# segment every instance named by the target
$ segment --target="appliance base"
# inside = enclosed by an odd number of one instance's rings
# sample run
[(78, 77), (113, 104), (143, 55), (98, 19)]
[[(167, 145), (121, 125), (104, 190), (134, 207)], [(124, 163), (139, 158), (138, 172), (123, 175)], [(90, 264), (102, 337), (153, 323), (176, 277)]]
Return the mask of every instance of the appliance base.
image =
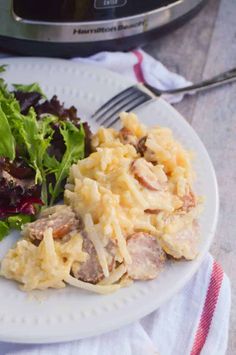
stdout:
[(4, 36), (0, 36), (0, 50), (6, 50), (13, 54), (32, 56), (58, 57), (67, 58), (78, 56), (84, 57), (103, 51), (128, 51), (138, 46), (142, 46), (155, 39), (179, 27), (196, 15), (203, 7), (206, 4), (207, 0), (203, 0), (200, 4), (186, 14), (166, 25), (145, 33), (117, 39), (103, 41), (70, 43), (62, 43), (35, 41), (19, 39)]

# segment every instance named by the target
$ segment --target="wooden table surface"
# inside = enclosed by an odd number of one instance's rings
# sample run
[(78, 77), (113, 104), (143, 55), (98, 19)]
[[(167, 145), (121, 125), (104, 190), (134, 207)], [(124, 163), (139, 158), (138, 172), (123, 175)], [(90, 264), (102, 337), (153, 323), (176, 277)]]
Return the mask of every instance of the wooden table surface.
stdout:
[[(218, 179), (220, 198), (220, 212), (217, 230), (211, 252), (215, 258), (223, 267), (231, 281), (232, 291), (232, 300), (230, 329), (227, 354), (231, 355), (236, 354), (236, 310), (233, 306), (236, 301), (236, 171), (236, 82), (219, 88), (193, 96), (186, 97), (182, 102), (175, 105), (176, 109), (190, 122), (206, 146), (214, 165)], [(204, 9), (192, 20), (174, 32), (152, 42), (143, 49), (158, 59), (170, 69), (185, 76), (189, 80), (196, 82), (212, 76), (236, 66), (236, 0), (209, 0)]]

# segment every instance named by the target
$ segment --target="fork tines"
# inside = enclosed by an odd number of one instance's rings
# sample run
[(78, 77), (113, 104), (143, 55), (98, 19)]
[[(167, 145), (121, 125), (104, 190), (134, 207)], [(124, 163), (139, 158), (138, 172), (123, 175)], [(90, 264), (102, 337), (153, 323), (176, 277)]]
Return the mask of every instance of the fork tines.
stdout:
[(116, 123), (119, 119), (119, 113), (123, 111), (129, 112), (138, 106), (152, 99), (152, 96), (138, 88), (137, 86), (131, 86), (113, 97), (98, 109), (91, 117), (98, 123), (107, 127), (110, 127)]

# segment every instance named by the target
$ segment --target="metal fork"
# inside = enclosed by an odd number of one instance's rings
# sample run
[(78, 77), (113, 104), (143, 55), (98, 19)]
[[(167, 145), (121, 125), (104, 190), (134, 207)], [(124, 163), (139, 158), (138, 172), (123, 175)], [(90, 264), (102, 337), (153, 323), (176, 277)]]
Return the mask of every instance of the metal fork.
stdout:
[(187, 94), (194, 93), (228, 83), (236, 80), (236, 68), (230, 70), (220, 74), (210, 79), (189, 86), (171, 90), (160, 90), (155, 88), (150, 85), (146, 84), (139, 84), (129, 87), (116, 95), (109, 100), (100, 107), (91, 117), (94, 120), (99, 124), (106, 127), (110, 127), (114, 125), (119, 119), (119, 113), (123, 111), (129, 112), (141, 105), (157, 97), (176, 94)]

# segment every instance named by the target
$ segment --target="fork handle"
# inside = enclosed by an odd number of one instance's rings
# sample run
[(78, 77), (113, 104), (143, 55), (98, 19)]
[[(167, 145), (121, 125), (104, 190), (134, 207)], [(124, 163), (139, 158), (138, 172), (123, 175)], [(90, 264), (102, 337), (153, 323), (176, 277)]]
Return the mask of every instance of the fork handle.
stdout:
[(160, 90), (156, 89), (148, 84), (144, 85), (151, 91), (158, 96), (160, 96), (163, 94), (176, 94), (180, 93), (185, 94), (196, 93), (200, 91), (219, 86), (223, 84), (231, 82), (235, 80), (236, 80), (236, 68), (234, 68), (211, 78), (195, 84), (188, 86), (176, 89), (164, 90)]

